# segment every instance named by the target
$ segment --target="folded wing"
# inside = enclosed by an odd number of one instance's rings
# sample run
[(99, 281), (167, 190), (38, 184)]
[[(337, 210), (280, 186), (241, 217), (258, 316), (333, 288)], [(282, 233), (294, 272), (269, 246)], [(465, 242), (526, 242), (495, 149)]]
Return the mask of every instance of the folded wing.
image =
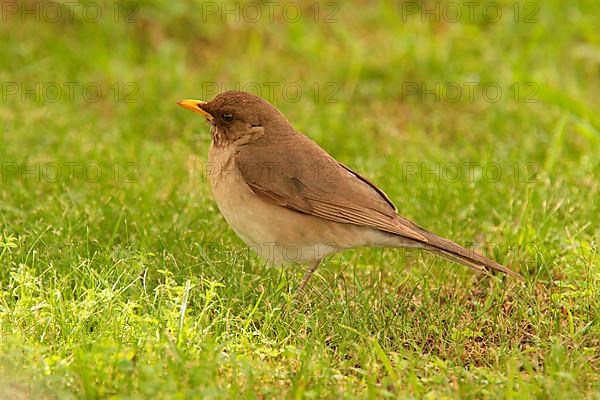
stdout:
[[(242, 146), (235, 156), (235, 164), (243, 180), (254, 193), (266, 200), (295, 211), (333, 221), (368, 227), (426, 243), (426, 237), (417, 230), (411, 222), (399, 217), (393, 204), (379, 188), (360, 175), (339, 163), (304, 135), (296, 135), (292, 138), (278, 138), (277, 142), (254, 143), (252, 152), (248, 151)], [(300, 145), (303, 151), (295, 151)], [(316, 166), (314, 159), (320, 160)], [(320, 156), (315, 158), (315, 152)]]

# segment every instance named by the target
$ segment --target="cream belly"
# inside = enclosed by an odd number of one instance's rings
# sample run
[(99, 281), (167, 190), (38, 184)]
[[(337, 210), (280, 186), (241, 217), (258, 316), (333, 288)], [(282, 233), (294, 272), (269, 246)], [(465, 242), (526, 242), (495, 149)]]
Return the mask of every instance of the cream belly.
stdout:
[(209, 154), (210, 171), (209, 178), (215, 200), (220, 211), (228, 223), (245, 243), (262, 258), (274, 264), (305, 263), (316, 262), (329, 254), (349, 248), (363, 246), (389, 246), (396, 247), (397, 237), (366, 227), (329, 221), (290, 210), (286, 208), (263, 200), (251, 191), (237, 171), (232, 157), (235, 153), (234, 146), (229, 146), (223, 149), (211, 147)]

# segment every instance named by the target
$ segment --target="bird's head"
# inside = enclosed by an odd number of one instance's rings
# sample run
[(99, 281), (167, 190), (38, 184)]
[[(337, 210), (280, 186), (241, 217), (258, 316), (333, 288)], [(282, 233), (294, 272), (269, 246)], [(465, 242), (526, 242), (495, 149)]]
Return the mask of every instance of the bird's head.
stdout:
[(187, 99), (179, 101), (177, 104), (201, 115), (210, 123), (213, 139), (216, 145), (226, 145), (248, 136), (253, 136), (267, 132), (279, 132), (289, 124), (283, 115), (270, 103), (258, 96), (249, 93), (238, 91), (226, 91), (210, 101), (204, 101)]

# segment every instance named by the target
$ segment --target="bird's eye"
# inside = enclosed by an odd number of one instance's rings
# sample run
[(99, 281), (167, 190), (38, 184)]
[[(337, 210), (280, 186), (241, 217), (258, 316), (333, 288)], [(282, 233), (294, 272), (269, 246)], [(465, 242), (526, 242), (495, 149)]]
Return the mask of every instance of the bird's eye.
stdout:
[(221, 119), (225, 122), (229, 123), (230, 122), (233, 120), (233, 115), (229, 113), (225, 113), (221, 115)]

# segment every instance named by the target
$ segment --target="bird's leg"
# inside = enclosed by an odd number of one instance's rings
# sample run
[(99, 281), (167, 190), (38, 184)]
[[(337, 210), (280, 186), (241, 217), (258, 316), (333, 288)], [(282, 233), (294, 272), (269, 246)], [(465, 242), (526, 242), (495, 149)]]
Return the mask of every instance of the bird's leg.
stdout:
[(322, 258), (315, 260), (312, 264), (311, 264), (309, 269), (306, 271), (298, 289), (297, 292), (299, 294), (301, 293), (313, 274), (322, 262)]

